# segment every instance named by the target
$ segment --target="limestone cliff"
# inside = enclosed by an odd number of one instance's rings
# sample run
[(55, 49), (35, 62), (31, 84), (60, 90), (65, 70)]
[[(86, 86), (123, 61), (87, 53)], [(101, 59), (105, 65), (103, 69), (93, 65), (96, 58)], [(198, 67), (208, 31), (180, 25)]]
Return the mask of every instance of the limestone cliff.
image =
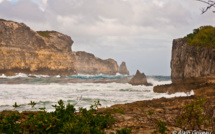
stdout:
[(172, 51), (171, 68), (171, 75), (172, 81), (173, 83), (178, 80), (183, 80), (189, 78), (198, 77), (207, 76), (211, 74), (215, 73), (215, 50), (211, 48), (205, 47), (203, 47), (189, 46), (186, 40), (184, 39), (176, 39), (174, 40), (173, 41)]
[(98, 74), (115, 75), (118, 71), (118, 66), (116, 61), (112, 59), (103, 60), (94, 56), (95, 55), (91, 54), (86, 52), (80, 51), (78, 52), (74, 52), (72, 53), (74, 60), (74, 64), (77, 71), (77, 73), (82, 74), (89, 74), (94, 75)]
[(69, 75), (76, 74), (76, 71), (74, 67), (73, 62), (71, 51), (71, 47), (73, 42), (69, 36), (56, 32), (52, 31), (52, 32), (47, 31), (43, 32), (36, 32), (31, 29), (23, 23), (18, 23), (10, 21), (0, 20), (0, 74), (12, 75), (15, 73), (38, 74), (55, 75)]
[(215, 51), (213, 48), (209, 47), (201, 47), (188, 45), (186, 39), (182, 38), (179, 39), (177, 39), (173, 40), (172, 52), (171, 67), (171, 74), (172, 84), (167, 85), (163, 85), (154, 87), (154, 92), (164, 93), (165, 92), (171, 93), (180, 92), (189, 92), (194, 89), (195, 94), (199, 92), (205, 90), (203, 91), (214, 89), (215, 77)]

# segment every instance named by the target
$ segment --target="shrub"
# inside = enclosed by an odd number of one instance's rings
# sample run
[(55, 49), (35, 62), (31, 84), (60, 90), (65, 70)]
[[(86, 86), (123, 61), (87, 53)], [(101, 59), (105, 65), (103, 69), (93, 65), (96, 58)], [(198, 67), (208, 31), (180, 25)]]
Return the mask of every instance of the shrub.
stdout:
[[(97, 109), (100, 104), (98, 100), (95, 104), (96, 105), (92, 105), (91, 109), (88, 111), (84, 108), (79, 108), (79, 112), (77, 113), (76, 114), (76, 110), (73, 105), (69, 104), (65, 106), (63, 101), (62, 100), (58, 101), (58, 105), (53, 105), (54, 108), (55, 106), (55, 111), (50, 113), (46, 112), (44, 108), (40, 111), (35, 113), (31, 113), (27, 115), (23, 121), (23, 114), (16, 112), (12, 112), (8, 115), (7, 116), (3, 114), (0, 115), (0, 133), (72, 133), (103, 134), (105, 129), (110, 127), (114, 122), (115, 121), (110, 112), (108, 110), (104, 113), (98, 113), (96, 107)], [(28, 104), (32, 106), (32, 107), (35, 106), (35, 102), (32, 102)], [(16, 102), (15, 104), (15, 105), (17, 106)]]
[(131, 129), (125, 128), (120, 129), (122, 130), (117, 130), (117, 134), (131, 134)]
[(176, 125), (184, 130), (202, 130), (208, 128), (212, 128), (210, 129), (214, 130), (214, 120), (215, 122), (213, 115), (214, 111), (214, 107), (211, 106), (209, 101), (207, 99), (203, 98), (199, 98), (195, 100), (193, 100), (188, 104), (184, 106), (181, 110), (181, 112), (179, 116), (177, 117), (176, 121)]
[(193, 46), (204, 47), (208, 47), (215, 48), (215, 27), (209, 26), (200, 26), (202, 27), (193, 30), (193, 33), (188, 34), (185, 38), (187, 41), (189, 45)]
[(37, 31), (37, 33), (41, 36), (46, 38), (50, 38), (51, 37), (50, 34), (52, 32), (48, 31)]

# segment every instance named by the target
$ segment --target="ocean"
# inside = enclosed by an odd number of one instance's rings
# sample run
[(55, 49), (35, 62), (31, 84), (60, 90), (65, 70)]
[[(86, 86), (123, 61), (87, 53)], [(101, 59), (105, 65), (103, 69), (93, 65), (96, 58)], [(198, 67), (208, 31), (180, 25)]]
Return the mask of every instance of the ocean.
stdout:
[[(94, 102), (99, 100), (103, 108), (104, 107), (109, 107), (115, 104), (122, 104), (145, 100), (151, 100), (155, 98), (159, 98), (164, 97), (168, 98), (182, 96), (187, 96), (187, 93), (178, 93), (170, 95), (166, 93), (153, 93), (153, 87), (157, 85), (170, 84), (171, 80), (169, 76), (147, 76), (148, 82), (153, 84), (153, 86), (133, 86), (127, 83), (123, 82), (123, 80), (132, 78), (132, 76), (115, 75), (117, 76), (99, 75), (94, 76), (92, 75), (77, 75), (65, 77), (58, 76), (36, 75), (32, 75), (18, 74), (15, 76), (0, 76), (0, 111), (7, 110), (14, 110), (12, 106), (16, 103), (21, 106), (15, 110), (21, 111), (38, 111), (40, 107), (45, 107), (48, 112), (52, 111), (55, 109), (51, 106), (56, 104), (61, 98), (65, 104), (70, 103), (74, 105), (78, 109), (79, 107), (90, 108), (90, 105), (94, 104)], [(34, 109), (29, 104), (31, 100), (37, 103)], [(189, 94), (192, 95), (193, 93)]]

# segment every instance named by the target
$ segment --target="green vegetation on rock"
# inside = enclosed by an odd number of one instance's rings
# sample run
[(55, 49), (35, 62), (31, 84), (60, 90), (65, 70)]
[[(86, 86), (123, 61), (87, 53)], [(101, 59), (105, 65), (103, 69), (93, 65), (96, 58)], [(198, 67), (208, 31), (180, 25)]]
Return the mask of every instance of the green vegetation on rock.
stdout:
[(176, 125), (184, 130), (208, 130), (215, 132), (215, 122), (214, 115), (215, 107), (211, 105), (211, 102), (204, 98), (199, 98), (197, 99), (192, 101), (188, 104), (184, 106), (183, 107), (179, 115), (176, 120)]
[(215, 27), (211, 26), (200, 26), (202, 27), (193, 30), (193, 33), (188, 34), (185, 38), (187, 40), (188, 44), (188, 45), (192, 46), (205, 47), (215, 48)]
[(37, 31), (38, 34), (43, 37), (50, 38), (51, 37), (50, 34), (52, 31)]

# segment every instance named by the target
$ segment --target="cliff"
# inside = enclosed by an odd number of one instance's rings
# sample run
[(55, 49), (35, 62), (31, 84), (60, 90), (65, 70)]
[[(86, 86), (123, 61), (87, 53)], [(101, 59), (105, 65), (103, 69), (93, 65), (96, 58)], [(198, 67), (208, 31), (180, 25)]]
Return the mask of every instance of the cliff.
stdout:
[(176, 81), (180, 80), (184, 80), (189, 78), (198, 77), (208, 76), (209, 75), (215, 73), (215, 49), (207, 47), (203, 47), (191, 46), (187, 43), (186, 39), (177, 39), (173, 40), (172, 52), (171, 67), (171, 78), (173, 83)]
[[(74, 60), (74, 65), (77, 71), (77, 73), (82, 74), (88, 74), (92, 75), (101, 74), (112, 75), (116, 75), (119, 71), (118, 72), (119, 68), (118, 65), (116, 61), (112, 59), (103, 60), (97, 57), (96, 57), (92, 54), (86, 52), (80, 51), (78, 52), (74, 52), (72, 53)], [(123, 69), (122, 71), (124, 71), (123, 74), (129, 74), (129, 72), (126, 73)], [(126, 66), (122, 69), (126, 68), (127, 70)]]
[(171, 93), (180, 92), (188, 92), (192, 90), (194, 90), (195, 95), (196, 94), (202, 94), (202, 90), (205, 93), (209, 92), (214, 89), (215, 83), (215, 43), (214, 36), (215, 28), (214, 28), (210, 26), (203, 26), (205, 27), (201, 27), (198, 29), (194, 29), (194, 33), (188, 34), (185, 38), (175, 39), (173, 41), (172, 51), (171, 68), (171, 74), (172, 84), (154, 87), (154, 92), (164, 93), (165, 92)]
[(16, 73), (37, 74), (56, 75), (68, 75), (77, 74), (73, 64), (73, 60), (71, 52), (71, 47), (73, 42), (69, 36), (57, 32), (51, 31), (46, 31), (42, 32), (42, 31), (38, 32), (34, 31), (24, 24), (10, 21), (0, 20), (0, 74), (13, 75)]
[(123, 74), (129, 74), (125, 62), (123, 62), (118, 68), (117, 62), (112, 59), (103, 60), (96, 57), (92, 54), (84, 52), (72, 52), (71, 48), (73, 43), (72, 39), (68, 36), (58, 32), (54, 31), (34, 31), (24, 24), (0, 19), (0, 74), (10, 75), (14, 75), (16, 73), (34, 74), (55, 75), (71, 75), (79, 73), (82, 74), (92, 74), (90, 75), (100, 74), (115, 75), (119, 72)]

